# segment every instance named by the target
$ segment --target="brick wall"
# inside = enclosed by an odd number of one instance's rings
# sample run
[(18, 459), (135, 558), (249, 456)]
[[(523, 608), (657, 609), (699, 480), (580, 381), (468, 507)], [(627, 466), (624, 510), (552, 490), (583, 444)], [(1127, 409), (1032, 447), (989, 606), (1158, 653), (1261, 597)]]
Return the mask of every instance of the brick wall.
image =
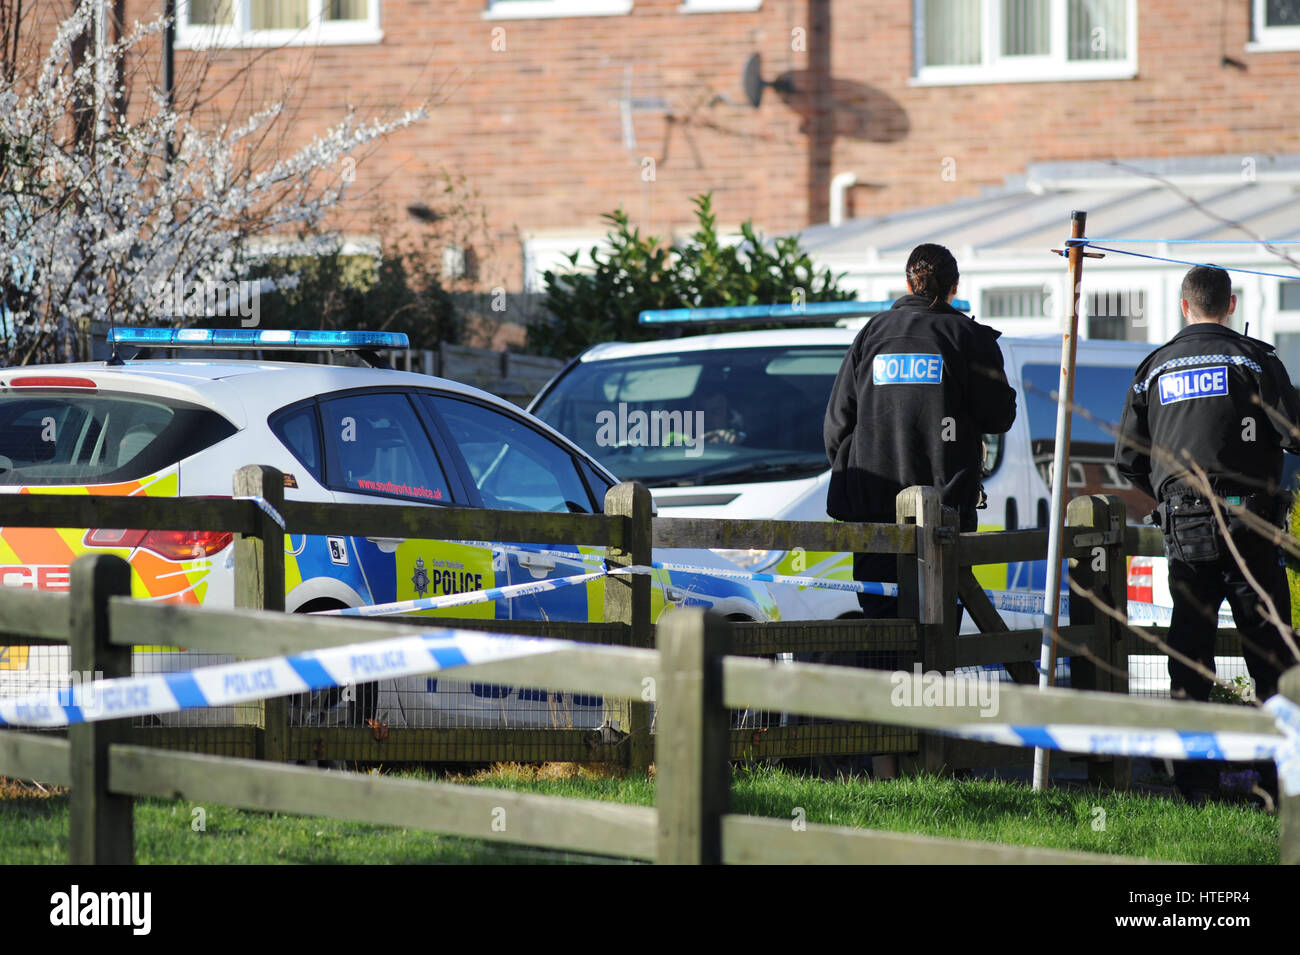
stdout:
[[(348, 228), (364, 230), (375, 206), (405, 222), (405, 205), (420, 198), (439, 206), (427, 183), (440, 168), (467, 175), (486, 211), (494, 254), (481, 263), (482, 285), (521, 286), (520, 234), (601, 232), (600, 214), (622, 204), (643, 228), (662, 235), (690, 226), (690, 196), (711, 188), (721, 223), (752, 218), (769, 233), (825, 221), (830, 177), (854, 171), (862, 184), (851, 192), (853, 213), (868, 215), (967, 197), (1036, 161), (1117, 157), (1300, 152), (1300, 127), (1292, 105), (1300, 52), (1247, 53), (1249, 0), (1139, 0), (1136, 78), (1127, 80), (923, 87), (911, 84), (913, 0), (767, 0), (753, 13), (682, 14), (677, 0), (638, 0), (627, 16), (502, 21), (483, 19), (484, 0), (381, 0), (384, 41), (377, 45), (177, 54), (181, 72), (205, 59), (211, 91), (252, 63), (252, 83), (237, 83), (215, 96), (214, 107), (237, 110), (239, 100), (273, 95), (280, 81), (291, 80), (298, 103), (289, 138), (300, 142), (337, 119), (349, 103), (365, 114), (400, 111), (428, 99), (432, 117), (360, 161)], [(799, 92), (781, 95), (770, 89), (758, 111), (745, 104), (739, 79), (745, 59), (754, 51), (763, 55), (765, 78), (790, 74)], [(634, 113), (635, 148), (627, 149), (617, 102), (625, 94), (664, 101), (665, 110)], [(160, 9), (162, 0), (120, 0), (128, 21)], [(643, 157), (654, 159), (654, 182), (643, 181)], [(1219, 64), (1224, 53), (1246, 64), (1245, 71)], [(954, 178), (940, 176), (943, 159), (953, 159)]]

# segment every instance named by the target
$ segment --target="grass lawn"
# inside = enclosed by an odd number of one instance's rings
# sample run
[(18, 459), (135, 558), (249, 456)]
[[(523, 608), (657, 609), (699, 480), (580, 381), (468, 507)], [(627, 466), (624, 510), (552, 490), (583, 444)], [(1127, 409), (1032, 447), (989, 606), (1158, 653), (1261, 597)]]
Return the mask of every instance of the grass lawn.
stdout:
[[(1174, 861), (1222, 864), (1276, 864), (1277, 820), (1249, 807), (1217, 804), (1195, 807), (1148, 795), (1104, 795), (1060, 788), (1039, 795), (1016, 783), (923, 777), (884, 782), (827, 782), (764, 767), (737, 769), (733, 784), (733, 810), (740, 813), (831, 824), (1054, 848), (1113, 853)], [(206, 832), (193, 831), (194, 803), (149, 799), (136, 802), (137, 862), (161, 864), (326, 863), (554, 863), (607, 860), (336, 820), (206, 807)], [(0, 864), (65, 863), (68, 816), (66, 793), (43, 794), (25, 785), (0, 785)], [(459, 782), (571, 797), (653, 805), (654, 780), (611, 776), (566, 763), (538, 768), (506, 765), (455, 779)]]

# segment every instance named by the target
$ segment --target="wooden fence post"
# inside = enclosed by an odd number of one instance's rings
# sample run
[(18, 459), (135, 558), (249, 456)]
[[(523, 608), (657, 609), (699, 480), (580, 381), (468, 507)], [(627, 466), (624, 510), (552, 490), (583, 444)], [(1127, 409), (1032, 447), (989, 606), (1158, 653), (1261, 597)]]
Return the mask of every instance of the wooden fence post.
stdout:
[(657, 863), (664, 864), (722, 864), (721, 820), (729, 809), (730, 788), (729, 745), (729, 714), (723, 703), (722, 663), (729, 637), (726, 621), (695, 608), (670, 611), (657, 631), (660, 666), (656, 695), (660, 706), (656, 742)]
[[(1066, 552), (1069, 563), (1069, 578), (1104, 604), (1117, 610), (1127, 619), (1127, 562), (1124, 540), (1126, 513), (1124, 502), (1113, 494), (1074, 497), (1067, 505), (1066, 520), (1067, 534), (1074, 534), (1074, 549)], [(1102, 612), (1087, 599), (1070, 591), (1070, 625), (1093, 626), (1095, 635), (1089, 643), (1096, 660), (1090, 659), (1063, 647), (1059, 656), (1070, 656), (1071, 684), (1072, 688), (1128, 694), (1128, 668), (1125, 629), (1119, 622)], [(1090, 784), (1126, 790), (1131, 784), (1131, 757), (1089, 756), (1087, 762)]]
[[(74, 724), (69, 727), (71, 790), (69, 802), (69, 863), (74, 865), (134, 863), (133, 798), (112, 793), (109, 788), (108, 750), (111, 743), (124, 741), (129, 730), (129, 720), (118, 719)], [(70, 648), (72, 687), (85, 686), (92, 680), (131, 676), (132, 670), (132, 647), (109, 644), (108, 600), (113, 596), (130, 596), (131, 567), (118, 556), (95, 554), (78, 557), (71, 566), (70, 627)], [(103, 705), (103, 696), (88, 697), (87, 707)]]
[[(649, 490), (638, 483), (625, 482), (608, 489), (604, 504), (605, 515), (624, 517), (623, 548), (607, 548), (608, 567), (648, 566), (652, 561), (653, 521), (653, 501)], [(648, 648), (654, 646), (651, 613), (651, 577), (645, 574), (606, 576), (604, 583), (604, 622), (628, 624), (630, 646)], [(649, 701), (631, 701), (627, 704), (628, 766), (632, 772), (647, 773), (654, 756), (654, 745), (650, 735), (651, 710)]]
[[(235, 607), (283, 611), (285, 607), (284, 548), (282, 527), (268, 514), (260, 510), (256, 535), (235, 535)], [(261, 498), (279, 512), (284, 502), (284, 478), (282, 472), (268, 466), (246, 465), (236, 470), (233, 481), (233, 497)], [(287, 696), (264, 700), (263, 728), (258, 749), (259, 758), (280, 761), (287, 760), (289, 709)]]
[[(958, 620), (956, 614), (958, 579), (958, 516), (954, 510), (942, 507), (940, 493), (935, 488), (914, 486), (902, 490), (896, 501), (897, 522), (901, 524), (915, 523), (918, 527), (917, 552), (914, 559), (905, 555), (900, 558), (899, 591), (900, 616), (913, 616), (918, 621), (919, 659), (923, 671), (949, 674), (954, 668)], [(917, 765), (923, 772), (938, 773), (948, 767), (949, 738), (938, 734), (920, 733)]]
[[(1277, 808), (1279, 827), (1279, 863), (1286, 865), (1300, 865), (1300, 795), (1288, 796), (1283, 789), (1279, 778), (1279, 804)], [(1279, 681), (1279, 693), (1296, 704), (1300, 704), (1300, 666), (1293, 666), (1283, 673)]]

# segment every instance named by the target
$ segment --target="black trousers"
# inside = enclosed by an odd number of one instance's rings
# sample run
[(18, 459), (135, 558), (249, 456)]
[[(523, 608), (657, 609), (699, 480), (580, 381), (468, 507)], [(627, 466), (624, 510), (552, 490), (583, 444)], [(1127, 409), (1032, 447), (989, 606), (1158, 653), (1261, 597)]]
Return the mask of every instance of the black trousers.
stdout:
[[(1168, 535), (1165, 544), (1173, 609), (1168, 640), (1170, 647), (1215, 673), (1214, 652), (1219, 607), (1226, 598), (1243, 639), (1243, 654), (1260, 702), (1274, 694), (1290, 653), (1277, 627), (1267, 621), (1259, 609), (1262, 602), (1219, 534), (1217, 559), (1191, 562), (1181, 559)], [(1229, 532), (1250, 572), (1275, 603), (1280, 619), (1290, 623), (1290, 594), (1280, 548), (1233, 518), (1228, 518)], [(1205, 702), (1210, 698), (1212, 683), (1189, 665), (1170, 657), (1168, 666), (1173, 697)], [(1175, 762), (1175, 777), (1180, 789), (1217, 789), (1219, 765), (1208, 761)], [(1276, 789), (1276, 768), (1271, 762), (1257, 765), (1265, 788)]]

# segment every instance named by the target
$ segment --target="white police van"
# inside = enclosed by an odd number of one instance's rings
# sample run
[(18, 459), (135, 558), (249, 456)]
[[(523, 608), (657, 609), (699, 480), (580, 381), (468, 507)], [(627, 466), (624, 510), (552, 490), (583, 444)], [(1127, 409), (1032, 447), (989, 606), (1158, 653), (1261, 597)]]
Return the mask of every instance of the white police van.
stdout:
[[(842, 320), (838, 327), (802, 327), (698, 335), (637, 343), (610, 343), (593, 346), (569, 364), (536, 397), (528, 410), (567, 436), (612, 471), (650, 487), (661, 516), (750, 519), (823, 520), (830, 474), (822, 436), (824, 411), (842, 359), (864, 320)], [(986, 436), (985, 490), (988, 505), (978, 513), (980, 531), (1044, 527), (1048, 525), (1060, 365), (1060, 337), (1004, 338), (999, 339), (1009, 382), (1017, 391), (1017, 417), (1009, 433)], [(1129, 523), (1140, 523), (1156, 504), (1119, 474), (1112, 463), (1114, 440), (1105, 425), (1118, 423), (1136, 365), (1154, 348), (1149, 343), (1087, 340), (1078, 343), (1075, 407), (1070, 452), (1067, 496), (1097, 493), (1118, 495), (1126, 502)], [(851, 554), (751, 550), (722, 552), (749, 570), (852, 579)], [(860, 614), (854, 593), (773, 585), (783, 619), (846, 619)], [(1043, 593), (1047, 561), (978, 566), (976, 576), (985, 588)], [(1170, 604), (1163, 558), (1132, 558), (1129, 569), (1129, 600)], [(1132, 692), (1159, 692), (1168, 685), (1162, 660), (1134, 658), (1130, 664)], [(1009, 627), (1038, 627), (1039, 615), (1003, 613)], [(891, 303), (837, 303), (845, 313), (870, 314)], [(743, 310), (693, 310), (712, 321)], [(653, 428), (656, 417), (672, 427)], [(968, 614), (964, 630), (974, 630)]]

